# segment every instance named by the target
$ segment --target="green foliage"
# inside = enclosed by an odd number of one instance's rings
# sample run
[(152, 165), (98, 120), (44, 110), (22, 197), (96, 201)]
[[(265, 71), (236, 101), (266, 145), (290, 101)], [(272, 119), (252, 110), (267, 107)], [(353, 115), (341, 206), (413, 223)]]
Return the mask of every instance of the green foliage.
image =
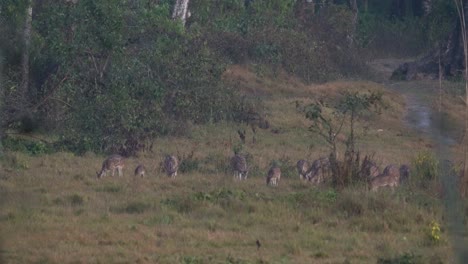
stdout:
[(66, 198), (69, 203), (73, 206), (82, 206), (84, 203), (84, 199), (81, 195), (77, 194), (72, 194), (74, 195), (71, 195)]
[(397, 5), (392, 4), (395, 2), (388, 0), (383, 0), (373, 3), (369, 3), (369, 12), (363, 12), (359, 13), (359, 21), (357, 29), (357, 39), (360, 46), (366, 49), (371, 56), (412, 56), (417, 55), (430, 49), (445, 40), (447, 36), (451, 31), (457, 16), (453, 1), (437, 0), (431, 1), (431, 12), (424, 17), (423, 10), (422, 1), (405, 1), (406, 7), (402, 10), (396, 10)]
[(30, 155), (38, 155), (50, 153), (54, 150), (53, 149), (50, 145), (38, 140), (31, 140), (20, 138), (6, 137), (2, 140), (2, 144), (6, 150), (15, 151), (26, 153)]
[(111, 208), (111, 211), (118, 213), (137, 214), (141, 214), (151, 208), (151, 205), (147, 203), (138, 201), (134, 201), (136, 202), (129, 202), (126, 206)]
[[(170, 19), (171, 9), (170, 1), (162, 1), (156, 4), (141, 5), (135, 2), (95, 1), (85, 0), (74, 4), (70, 2), (51, 3), (47, 1), (34, 7), (33, 29), (35, 33), (31, 53), (31, 76), (37, 98), (53, 96), (57, 100), (41, 102), (38, 116), (47, 114), (50, 125), (61, 135), (60, 146), (77, 153), (83, 153), (90, 150), (100, 152), (119, 152), (126, 155), (133, 155), (144, 147), (143, 143), (146, 139), (171, 133), (179, 129), (185, 122), (202, 123), (234, 119), (232, 114), (241, 101), (235, 91), (220, 80), (226, 65), (209, 47), (201, 35), (184, 31), (180, 24)], [(12, 88), (12, 98), (20, 79), (18, 74), (13, 71), (8, 76), (7, 81)], [(7, 12), (19, 14), (26, 9), (23, 5), (8, 2)], [(21, 28), (20, 22), (11, 23), (9, 29)], [(8, 66), (18, 66), (19, 61), (10, 61)], [(14, 53), (13, 45), (5, 48)]]
[(179, 158), (180, 161), (179, 170), (182, 173), (186, 173), (190, 172), (197, 171), (200, 169), (202, 161), (196, 157), (194, 157), (194, 153), (192, 150), (192, 152)]
[(201, 264), (205, 263), (202, 258), (191, 256), (184, 256), (181, 263), (184, 264)]
[(416, 155), (412, 162), (412, 167), (414, 168), (414, 172), (412, 172), (410, 179), (410, 183), (413, 185), (423, 187), (427, 187), (432, 184), (438, 181), (438, 172), (439, 164), (437, 159), (433, 153), (427, 152), (421, 152)]
[[(341, 188), (351, 184), (362, 182), (361, 171), (360, 171), (362, 159), (359, 152), (356, 148), (356, 143), (358, 136), (356, 132), (356, 123), (364, 114), (372, 112), (379, 112), (382, 104), (382, 94), (378, 92), (361, 93), (357, 92), (344, 92), (338, 100), (330, 102), (326, 102), (318, 101), (303, 107), (298, 103), (297, 108), (304, 113), (305, 117), (312, 122), (310, 130), (321, 137), (328, 143), (331, 152), (329, 158), (331, 173), (334, 187)], [(346, 133), (347, 139), (345, 143), (344, 158), (342, 161), (337, 160), (339, 148), (340, 147), (337, 140), (338, 135), (343, 132), (345, 125), (349, 127)]]
[(150, 205), (146, 203), (142, 202), (131, 202), (133, 203), (129, 203), (125, 208), (125, 212), (129, 214), (140, 214), (144, 212), (151, 207), (150, 206)]
[[(82, 0), (76, 1), (32, 1), (34, 10), (32, 43), (30, 53), (30, 94), (27, 99), (33, 115), (39, 118), (47, 129), (60, 135), (59, 149), (82, 153), (89, 151), (119, 153), (132, 156), (145, 147), (144, 141), (162, 135), (185, 135), (190, 132), (184, 128), (191, 123), (197, 124), (227, 120), (246, 122), (252, 107), (257, 114), (261, 105), (244, 100), (234, 88), (222, 81), (222, 75), (228, 63), (253, 63), (269, 69), (273, 74), (282, 69), (308, 82), (318, 82), (367, 73), (362, 48), (374, 47), (388, 51), (399, 42), (398, 49), (414, 53), (444, 37), (454, 16), (453, 4), (440, 0), (434, 1), (434, 11), (426, 18), (410, 15), (396, 18), (390, 0), (370, 4), (370, 13), (360, 12), (357, 29), (350, 22), (354, 15), (344, 1), (333, 1), (314, 10), (307, 16), (301, 16), (300, 1), (289, 0), (254, 1), (232, 0), (215, 1), (203, 0), (191, 2), (192, 16), (185, 27), (170, 18), (174, 1), (102, 1)], [(5, 63), (3, 86), (8, 107), (2, 107), (3, 129), (17, 129), (11, 120), (15, 119), (21, 75), (22, 32), (27, 1), (0, 0), (0, 49), (4, 51)], [(44, 150), (41, 145), (30, 151), (40, 155)]]
[(435, 221), (432, 221), (428, 229), (427, 234), (430, 241), (435, 244), (439, 243), (441, 240), (441, 228), (439, 223)]

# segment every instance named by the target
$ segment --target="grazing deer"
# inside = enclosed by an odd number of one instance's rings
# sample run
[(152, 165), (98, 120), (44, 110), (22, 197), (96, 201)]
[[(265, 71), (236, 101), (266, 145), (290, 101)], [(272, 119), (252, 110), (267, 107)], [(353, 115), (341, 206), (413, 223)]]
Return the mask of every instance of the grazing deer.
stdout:
[(164, 162), (164, 167), (166, 174), (170, 177), (175, 178), (177, 175), (177, 173), (179, 165), (179, 161), (177, 157), (173, 155), (166, 155)]
[(409, 179), (410, 171), (410, 167), (408, 165), (404, 164), (402, 165), (401, 165), (399, 169), (400, 177), (400, 184), (407, 181)]
[(276, 166), (272, 166), (268, 172), (266, 180), (267, 185), (277, 186), (281, 177), (281, 170), (280, 168)]
[(248, 173), (248, 168), (246, 159), (243, 155), (237, 154), (231, 158), (231, 166), (234, 172), (234, 178), (236, 179), (243, 180), (247, 179)]
[(378, 176), (381, 174), (379, 168), (374, 161), (372, 161), (366, 156), (361, 166), (361, 175), (366, 179), (369, 181)]
[(140, 165), (137, 166), (134, 173), (135, 177), (138, 176), (142, 177), (143, 178), (145, 176), (146, 170), (144, 166), (140, 164)]
[(107, 158), (104, 161), (100, 172), (97, 172), (97, 177), (98, 179), (104, 176), (106, 176), (108, 171), (112, 171), (112, 178), (114, 175), (116, 169), (118, 172), (119, 177), (123, 176), (124, 159), (122, 156), (118, 155), (112, 155)]
[(310, 182), (314, 184), (321, 184), (330, 173), (330, 163), (328, 158), (319, 158), (313, 162), (311, 167), (309, 171), (307, 172), (306, 177)]
[(370, 190), (372, 191), (376, 191), (381, 187), (389, 187), (393, 188), (398, 186), (400, 182), (400, 172), (396, 165), (388, 165), (384, 170), (384, 172), (380, 175), (372, 179), (370, 183)]
[(309, 165), (308, 161), (302, 159), (298, 161), (296, 165), (299, 175), (299, 176), (301, 180), (305, 180), (307, 179), (306, 176), (307, 172), (309, 169)]

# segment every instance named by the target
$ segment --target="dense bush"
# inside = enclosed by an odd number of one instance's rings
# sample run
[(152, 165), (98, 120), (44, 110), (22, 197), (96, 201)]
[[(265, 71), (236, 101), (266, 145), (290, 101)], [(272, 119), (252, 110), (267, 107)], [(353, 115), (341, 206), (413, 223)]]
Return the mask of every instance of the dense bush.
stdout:
[(213, 122), (222, 120), (249, 121), (251, 113), (259, 113), (256, 103), (252, 104), (239, 95), (235, 89), (222, 81), (221, 77), (228, 63), (253, 63), (273, 70), (282, 69), (309, 82), (320, 82), (338, 78), (356, 76), (366, 73), (365, 56), (372, 47), (388, 51), (399, 42), (403, 50), (413, 53), (442, 38), (451, 24), (454, 8), (441, 0), (434, 1), (434, 11), (427, 17), (396, 14), (389, 0), (370, 5), (370, 12), (360, 12), (358, 25), (351, 24), (354, 14), (344, 1), (330, 1), (325, 5), (317, 5), (313, 10), (302, 1), (289, 0), (249, 1), (240, 0), (220, 1), (203, 0), (190, 2), (191, 16), (185, 26), (170, 18), (174, 2), (170, 0), (146, 1), (94, 1), (90, 0), (70, 1), (33, 1), (33, 12), (30, 57), (30, 73), (28, 94), (23, 96), (19, 88), (22, 80), (21, 59), (24, 49), (22, 35), (28, 1), (1, 0), (0, 9), (0, 48), (4, 57), (1, 82), (4, 88), (1, 117), (1, 130), (14, 129), (24, 132), (34, 131), (39, 125), (45, 130), (59, 135), (61, 148), (80, 153), (90, 150), (100, 152), (119, 152), (128, 156), (143, 148), (147, 139), (166, 134), (183, 135), (187, 133), (187, 124)]
[[(233, 89), (222, 82), (221, 77), (226, 65), (212, 50), (201, 35), (185, 31), (179, 23), (170, 19), (171, 6), (169, 1), (161, 1), (155, 4), (141, 5), (135, 2), (123, 3), (112, 1), (97, 2), (84, 0), (76, 3), (67, 2), (51, 3), (44, 1), (36, 5), (33, 23), (34, 34), (31, 63), (31, 76), (38, 98), (55, 98), (44, 103), (31, 100), (32, 104), (40, 103), (34, 109), (41, 116), (47, 116), (49, 126), (60, 135), (62, 144), (67, 149), (80, 153), (90, 150), (100, 152), (118, 152), (131, 156), (144, 147), (145, 140), (163, 134), (182, 134), (175, 131), (187, 122), (202, 123), (233, 119), (241, 99)], [(7, 82), (12, 88), (12, 98), (21, 78), (15, 71), (7, 73)], [(19, 66), (19, 61), (10, 61), (10, 69)], [(14, 3), (7, 3), (12, 7), (24, 10), (24, 5), (18, 6)], [(14, 128), (14, 122), (8, 126)], [(22, 27), (19, 21), (17, 28)]]

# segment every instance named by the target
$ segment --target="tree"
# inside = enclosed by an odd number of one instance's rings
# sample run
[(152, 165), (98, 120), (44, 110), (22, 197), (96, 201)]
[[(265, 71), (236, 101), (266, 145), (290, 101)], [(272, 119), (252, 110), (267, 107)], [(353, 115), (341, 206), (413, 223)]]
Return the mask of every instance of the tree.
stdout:
[[(333, 183), (335, 187), (341, 188), (359, 179), (360, 175), (360, 161), (359, 151), (356, 150), (356, 121), (360, 119), (364, 113), (372, 111), (378, 112), (380, 106), (382, 102), (382, 94), (373, 92), (367, 93), (349, 92), (345, 92), (337, 102), (328, 102), (318, 101), (307, 106), (303, 110), (306, 118), (312, 121), (310, 128), (312, 132), (322, 137), (328, 144), (330, 148), (330, 153), (329, 158), (332, 175)], [(344, 159), (340, 162), (338, 152), (338, 139), (346, 124), (350, 126), (346, 134), (346, 138), (344, 155)]]
[(188, 10), (189, 0), (176, 0), (176, 2), (173, 9), (172, 18), (174, 19), (178, 19), (183, 22), (182, 23), (184, 26), (186, 22), (186, 19), (190, 16), (190, 12)]
[[(441, 74), (443, 78), (458, 76), (464, 71), (463, 38), (462, 29), (460, 22), (456, 20), (456, 17), (453, 17), (451, 23), (451, 28), (450, 33), (431, 50), (427, 54), (427, 55), (418, 60), (400, 65), (393, 73), (392, 78), (397, 79), (412, 80), (426, 78), (436, 80), (439, 76), (439, 62), (442, 70)], [(466, 11), (467, 7), (466, 0), (463, 0), (463, 7)]]
[(26, 13), (25, 18), (23, 36), (23, 47), (21, 63), (22, 75), (22, 79), (20, 87), (18, 92), (20, 97), (23, 99), (23, 103), (22, 107), (26, 107), (26, 99), (28, 91), (29, 85), (29, 55), (31, 38), (32, 22), (32, 14), (33, 10), (32, 1), (30, 0), (27, 3)]

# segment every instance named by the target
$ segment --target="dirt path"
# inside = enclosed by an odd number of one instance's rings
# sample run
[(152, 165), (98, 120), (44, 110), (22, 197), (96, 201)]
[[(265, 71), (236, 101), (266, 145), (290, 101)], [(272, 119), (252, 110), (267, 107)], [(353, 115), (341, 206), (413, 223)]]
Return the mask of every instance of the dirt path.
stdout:
[(404, 121), (408, 127), (431, 138), (435, 142), (449, 146), (456, 143), (450, 131), (439, 122), (438, 115), (433, 110), (434, 93), (438, 86), (438, 81), (426, 81), (422, 82), (418, 81), (395, 82), (390, 80), (392, 72), (401, 64), (407, 61), (407, 59), (379, 59), (368, 64), (378, 73), (380, 82), (384, 84), (386, 87), (403, 95), (406, 101), (406, 113), (404, 117)]
[(457, 176), (453, 171), (454, 154), (451, 148), (457, 144), (456, 137), (456, 126), (446, 125), (450, 122), (444, 114), (434, 110), (433, 103), (435, 101), (439, 87), (438, 81), (418, 81), (392, 82), (389, 78), (394, 68), (395, 70), (402, 61), (394, 60), (381, 60), (373, 62), (370, 66), (380, 73), (384, 78), (382, 82), (386, 87), (403, 95), (406, 100), (406, 113), (404, 119), (408, 127), (427, 136), (436, 146), (435, 151), (439, 161), (439, 176), (443, 186), (446, 220), (448, 228), (448, 234), (454, 246), (453, 249), (458, 260), (458, 263), (467, 263), (468, 253), (466, 246), (468, 242), (468, 237), (463, 215), (464, 205), (458, 194), (459, 187), (457, 180)]

